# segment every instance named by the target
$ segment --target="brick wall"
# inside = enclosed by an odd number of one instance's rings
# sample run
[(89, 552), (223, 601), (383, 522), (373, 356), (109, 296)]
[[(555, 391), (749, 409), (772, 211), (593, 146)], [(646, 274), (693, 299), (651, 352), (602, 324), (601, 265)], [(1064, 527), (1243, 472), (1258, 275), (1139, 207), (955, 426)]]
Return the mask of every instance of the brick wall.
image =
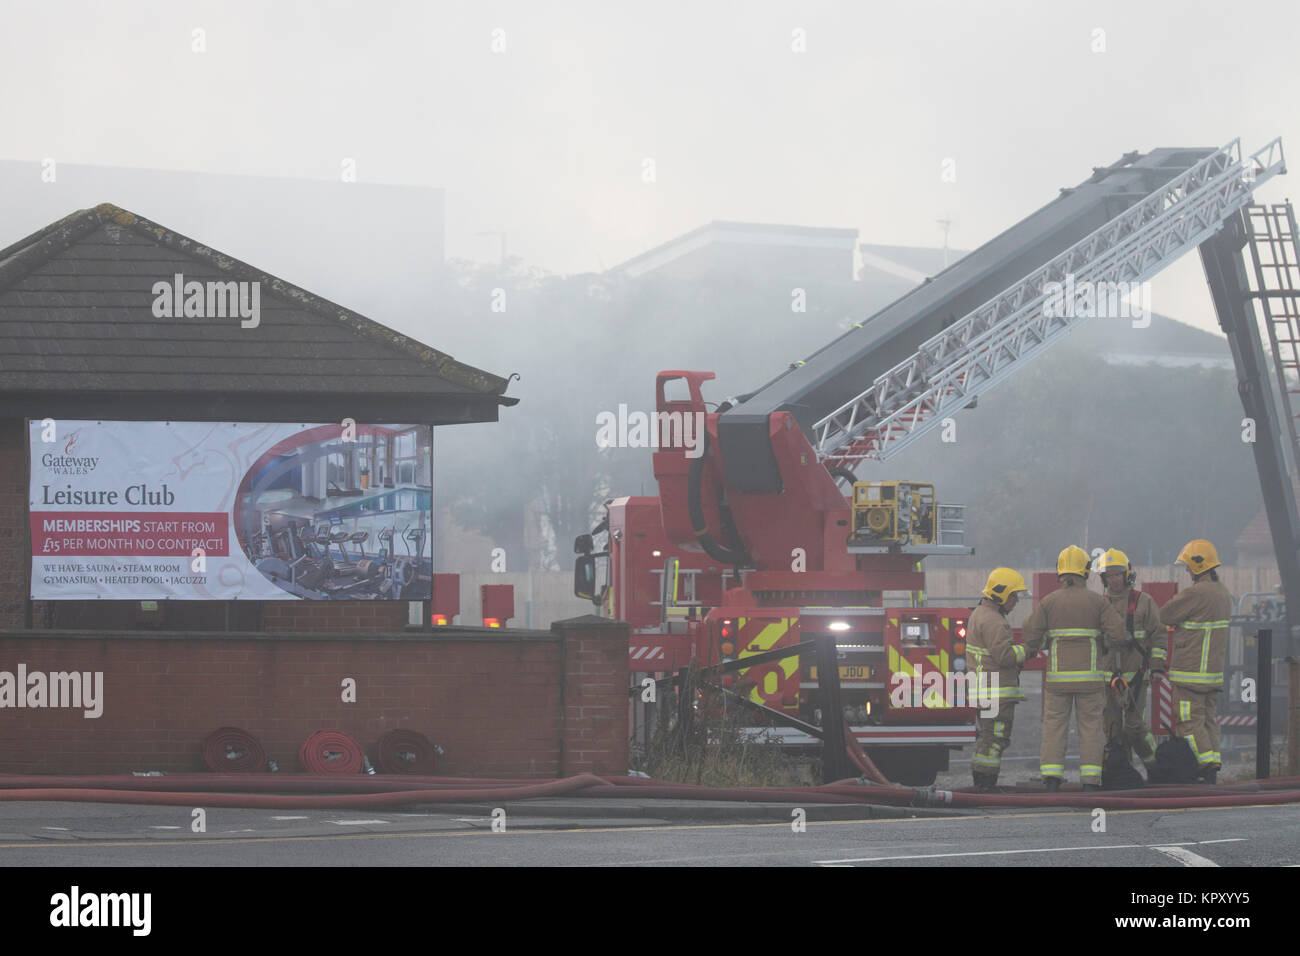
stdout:
[(373, 633), (402, 631), (408, 624), (408, 601), (277, 601), (273, 602), (260, 602), (262, 611), (262, 629), (268, 632), (350, 632)]
[(24, 627), (25, 609), (30, 577), (27, 521), (28, 505), (26, 442), (23, 419), (0, 419), (0, 629)]
[[(283, 771), (298, 770), (297, 751), (308, 733), (327, 728), (343, 730), (369, 749), (382, 733), (395, 727), (419, 730), (447, 750), (438, 771), (448, 775), (545, 777), (589, 771), (621, 775), (627, 767), (627, 632), (624, 626), (593, 618), (557, 623), (551, 632), (451, 628), (437, 633), (366, 635), (179, 633), (129, 634), (39, 631), (0, 633), (0, 670), (15, 673), (21, 661), (29, 672), (84, 671), (103, 672), (103, 716), (87, 719), (81, 710), (0, 707), (0, 773), (119, 773), (133, 770), (202, 771), (201, 742), (216, 727), (234, 725), (255, 734)], [(356, 703), (342, 702), (342, 680), (356, 680)]]
[(591, 615), (552, 625), (552, 630), (563, 637), (565, 660), (564, 707), (565, 732), (562, 756), (562, 775), (589, 772), (605, 775), (625, 773), (628, 765), (629, 723), (628, 691), (629, 633), (628, 626)]

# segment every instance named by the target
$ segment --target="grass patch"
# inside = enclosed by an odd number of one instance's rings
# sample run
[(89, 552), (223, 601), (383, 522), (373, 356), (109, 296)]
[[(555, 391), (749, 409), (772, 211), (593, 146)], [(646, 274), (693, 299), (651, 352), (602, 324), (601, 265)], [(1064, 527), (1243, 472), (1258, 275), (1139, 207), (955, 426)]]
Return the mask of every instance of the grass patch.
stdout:
[[(1271, 741), (1270, 754), (1270, 777), (1288, 776), (1288, 748), (1285, 736), (1280, 738), (1275, 736)], [(1219, 778), (1221, 782), (1246, 782), (1256, 780), (1255, 767), (1255, 759), (1252, 752), (1248, 758), (1238, 764), (1239, 768), (1229, 776), (1222, 775), (1229, 768), (1225, 766), (1221, 771)]]
[[(683, 687), (661, 693), (660, 719), (645, 748), (634, 754), (633, 767), (657, 779), (698, 785), (726, 787), (803, 786), (816, 782), (816, 761), (791, 755), (779, 744), (742, 732), (742, 728), (762, 726), (762, 720), (753, 712), (700, 684), (698, 672), (692, 671)], [(693, 701), (690, 720), (678, 720), (680, 700)]]

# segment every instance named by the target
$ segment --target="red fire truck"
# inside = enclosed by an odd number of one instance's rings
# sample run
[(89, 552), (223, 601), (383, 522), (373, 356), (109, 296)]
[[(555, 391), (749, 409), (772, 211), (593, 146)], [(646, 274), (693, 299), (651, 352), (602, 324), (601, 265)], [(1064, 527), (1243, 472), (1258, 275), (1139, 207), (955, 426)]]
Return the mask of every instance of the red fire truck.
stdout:
[[(1270, 241), (1244, 218), (1254, 188), (1285, 168), (1277, 140), (1246, 158), (1235, 141), (1219, 149), (1161, 148), (1094, 169), (1092, 176), (766, 384), (708, 410), (702, 389), (712, 372), (664, 371), (656, 377), (654, 470), (659, 496), (610, 498), (598, 528), (576, 540), (575, 591), (633, 628), (630, 657), (633, 674), (672, 672), (694, 661), (707, 665), (764, 654), (820, 635), (835, 634), (845, 722), (884, 774), (899, 782), (924, 786), (946, 767), (950, 751), (974, 740), (974, 709), (930, 688), (964, 672), (966, 606), (932, 607), (923, 599), (926, 556), (973, 554), (963, 537), (963, 507), (940, 502), (931, 485), (919, 481), (859, 482), (852, 469), (866, 459), (885, 460), (964, 408), (1088, 318), (1100, 287), (1144, 281), (1199, 244), (1211, 287), (1241, 371), (1247, 332), (1231, 316), (1252, 293), (1232, 284), (1223, 257), (1240, 256), (1242, 228), (1257, 247)], [(812, 654), (756, 664), (724, 675), (721, 682), (756, 704), (814, 725), (821, 724), (819, 682)], [(805, 728), (775, 726), (766, 732), (792, 747), (815, 744)], [(1267, 501), (1275, 470), (1261, 459)], [(1247, 412), (1269, 422), (1269, 411), (1248, 404)], [(991, 554), (983, 567), (1015, 562)]]

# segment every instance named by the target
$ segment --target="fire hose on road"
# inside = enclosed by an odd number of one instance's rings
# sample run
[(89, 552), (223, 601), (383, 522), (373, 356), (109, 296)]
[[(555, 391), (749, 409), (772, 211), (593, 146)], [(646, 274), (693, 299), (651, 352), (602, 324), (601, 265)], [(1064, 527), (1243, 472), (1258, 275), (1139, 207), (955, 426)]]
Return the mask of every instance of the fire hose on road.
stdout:
[(504, 801), (548, 797), (738, 801), (789, 804), (873, 804), (900, 807), (988, 808), (1171, 809), (1277, 805), (1300, 802), (1300, 776), (1213, 786), (1152, 787), (1137, 791), (992, 794), (883, 785), (851, 779), (814, 787), (709, 787), (629, 777), (602, 777), (591, 774), (541, 781), (450, 778), (409, 775), (382, 778), (329, 773), (245, 776), (241, 774), (181, 774), (161, 777), (29, 775), (0, 775), (0, 802), (25, 801), (89, 802), (158, 805), (194, 805), (254, 809), (352, 809), (430, 804)]

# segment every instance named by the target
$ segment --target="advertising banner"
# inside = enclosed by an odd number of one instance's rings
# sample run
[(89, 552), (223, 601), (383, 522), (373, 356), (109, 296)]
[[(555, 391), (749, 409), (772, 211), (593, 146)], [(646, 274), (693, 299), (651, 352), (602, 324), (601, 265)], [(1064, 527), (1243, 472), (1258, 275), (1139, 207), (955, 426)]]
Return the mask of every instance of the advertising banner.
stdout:
[(31, 454), (30, 515), (33, 599), (206, 600), (429, 600), (431, 595), (431, 428), (421, 425), (290, 424), (73, 421), (29, 421)]

